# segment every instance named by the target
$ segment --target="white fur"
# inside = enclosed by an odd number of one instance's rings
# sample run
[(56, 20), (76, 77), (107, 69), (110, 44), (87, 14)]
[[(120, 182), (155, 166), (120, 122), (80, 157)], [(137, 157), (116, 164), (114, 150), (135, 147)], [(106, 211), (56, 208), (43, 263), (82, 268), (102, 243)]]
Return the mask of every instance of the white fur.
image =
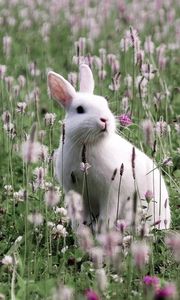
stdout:
[[(171, 220), (168, 193), (164, 180), (160, 172), (156, 167), (151, 159), (135, 147), (135, 173), (136, 179), (134, 182), (132, 171), (132, 153), (133, 145), (116, 133), (115, 119), (112, 113), (108, 107), (107, 101), (102, 97), (92, 94), (93, 78), (91, 71), (88, 67), (83, 65), (83, 72), (80, 71), (84, 81), (87, 75), (89, 82), (89, 89), (87, 82), (79, 85), (83, 87), (83, 92), (73, 93), (73, 97), (69, 100), (68, 105), (64, 103), (64, 98), (61, 102), (61, 93), (63, 84), (63, 94), (69, 94), (69, 84), (64, 88), (64, 77), (62, 85), (60, 76), (53, 72), (53, 76), (48, 77), (48, 85), (53, 96), (53, 77), (59, 78), (59, 103), (64, 106), (66, 110), (65, 125), (65, 141), (62, 145), (62, 137), (56, 156), (56, 174), (59, 181), (63, 186), (66, 194), (70, 189), (82, 193), (84, 173), (80, 169), (80, 164), (82, 160), (82, 148), (84, 143), (86, 146), (86, 153), (87, 161), (91, 166), (88, 170), (87, 180), (88, 186), (88, 194), (92, 212), (95, 217), (102, 222), (103, 226), (107, 225), (112, 227), (116, 219), (118, 195), (118, 189), (120, 177), (119, 173), (121, 164), (124, 163), (124, 174), (123, 172), (120, 193), (120, 204), (119, 217), (124, 219), (131, 224), (133, 217), (133, 200), (135, 189), (137, 193), (138, 208), (147, 203), (143, 200), (148, 189), (154, 193), (154, 198), (155, 202), (150, 203), (148, 215), (153, 215), (147, 222), (151, 225), (160, 220), (162, 221), (156, 227), (160, 229), (169, 228)], [(84, 220), (90, 224), (90, 217), (89, 206), (86, 192), (84, 192), (84, 201), (85, 213)], [(77, 113), (76, 108), (81, 105), (86, 112), (81, 114)], [(100, 119), (107, 119), (107, 130), (103, 133), (104, 124)], [(114, 180), (112, 180), (113, 171), (117, 168), (118, 170)], [(74, 184), (71, 176), (72, 172), (76, 180)], [(58, 90), (56, 86), (56, 99)], [(88, 91), (86, 94), (86, 86)]]

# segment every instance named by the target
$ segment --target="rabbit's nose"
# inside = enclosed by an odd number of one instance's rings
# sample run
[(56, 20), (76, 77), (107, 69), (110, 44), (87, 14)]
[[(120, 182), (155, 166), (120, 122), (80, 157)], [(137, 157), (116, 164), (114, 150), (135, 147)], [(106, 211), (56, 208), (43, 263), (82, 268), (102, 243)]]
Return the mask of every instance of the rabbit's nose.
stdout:
[(109, 120), (105, 118), (100, 118), (100, 122), (101, 120), (104, 124), (105, 123)]

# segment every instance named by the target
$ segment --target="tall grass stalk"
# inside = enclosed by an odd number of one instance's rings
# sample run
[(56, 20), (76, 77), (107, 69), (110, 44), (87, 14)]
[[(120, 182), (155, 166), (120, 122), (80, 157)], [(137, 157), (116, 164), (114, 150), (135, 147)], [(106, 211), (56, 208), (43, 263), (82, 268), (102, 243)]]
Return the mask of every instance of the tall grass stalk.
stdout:
[(116, 223), (117, 221), (119, 216), (119, 212), (120, 200), (120, 195), (121, 187), (122, 177), (124, 170), (124, 166), (122, 162), (120, 169), (120, 175), (118, 189), (118, 197), (117, 206), (116, 219)]

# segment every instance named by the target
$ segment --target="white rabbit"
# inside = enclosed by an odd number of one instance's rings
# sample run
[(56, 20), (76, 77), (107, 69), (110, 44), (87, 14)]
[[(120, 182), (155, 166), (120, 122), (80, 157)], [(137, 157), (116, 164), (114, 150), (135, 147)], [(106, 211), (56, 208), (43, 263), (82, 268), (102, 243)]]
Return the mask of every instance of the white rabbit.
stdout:
[[(104, 226), (112, 228), (117, 218), (124, 218), (127, 222), (131, 224), (135, 218), (135, 206), (132, 205), (136, 200), (138, 209), (148, 204), (143, 200), (147, 191), (152, 191), (153, 195), (154, 201), (150, 201), (149, 205), (147, 222), (159, 229), (169, 228), (171, 220), (168, 193), (164, 180), (160, 172), (156, 167), (151, 159), (129, 142), (116, 133), (115, 117), (110, 110), (107, 102), (105, 98), (93, 94), (94, 86), (93, 74), (87, 65), (83, 64), (80, 67), (80, 92), (76, 92), (73, 86), (61, 76), (51, 71), (48, 74), (48, 85), (50, 93), (55, 100), (66, 109), (64, 143), (61, 136), (60, 145), (56, 154), (56, 175), (59, 181), (63, 186), (66, 194), (69, 190), (74, 190), (83, 195), (85, 212), (84, 221), (89, 224), (96, 219)], [(89, 168), (85, 176), (80, 167), (82, 160), (82, 149), (86, 150), (86, 157)], [(120, 168), (123, 164), (124, 168), (120, 184)], [(84, 183), (86, 186), (82, 193)]]

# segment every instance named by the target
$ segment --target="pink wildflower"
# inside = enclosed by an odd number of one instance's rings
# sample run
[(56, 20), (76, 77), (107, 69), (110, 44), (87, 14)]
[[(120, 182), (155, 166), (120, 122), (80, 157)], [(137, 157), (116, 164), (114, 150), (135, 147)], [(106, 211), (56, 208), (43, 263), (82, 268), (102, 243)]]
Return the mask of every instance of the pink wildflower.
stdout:
[(5, 75), (7, 68), (7, 66), (5, 65), (0, 65), (0, 79), (3, 79)]
[(141, 72), (144, 78), (146, 78), (148, 81), (154, 78), (155, 77), (155, 73), (157, 72), (154, 68), (152, 64), (146, 63), (147, 64), (142, 64), (141, 68)]
[(136, 242), (132, 243), (132, 257), (133, 255), (135, 265), (140, 269), (142, 269), (148, 261), (149, 259), (149, 252), (150, 250), (148, 246), (145, 242), (139, 241), (140, 242)]
[(127, 127), (132, 124), (132, 121), (129, 115), (127, 114), (123, 114), (118, 117), (119, 119), (120, 125), (124, 127)]
[(83, 225), (79, 226), (79, 227), (77, 231), (78, 240), (81, 248), (85, 251), (89, 251), (93, 246), (93, 241), (92, 234), (89, 228), (89, 227)]
[(116, 225), (116, 229), (122, 233), (123, 234), (128, 225), (127, 224), (125, 220), (123, 219), (119, 219), (118, 221), (117, 219)]
[(58, 192), (52, 187), (50, 187), (48, 191), (45, 192), (45, 195), (44, 200), (47, 206), (52, 207), (57, 205), (57, 204), (60, 200), (60, 196)]
[(13, 81), (14, 83), (14, 78), (11, 76), (7, 76), (4, 78), (6, 86), (8, 91), (12, 91)]
[(104, 234), (102, 234), (98, 236), (98, 240), (102, 246), (104, 251), (104, 254), (109, 257), (115, 257), (119, 250), (119, 244), (121, 241), (122, 240), (121, 235), (119, 232), (115, 231), (111, 231)]
[(91, 257), (95, 268), (102, 268), (104, 259), (103, 253), (103, 249), (101, 247), (97, 246), (93, 247), (89, 250), (90, 257)]
[(162, 163), (164, 166), (173, 166), (173, 162), (171, 157), (168, 157), (164, 159)]
[(146, 119), (141, 122), (141, 126), (143, 131), (145, 143), (149, 145), (151, 147), (153, 146), (154, 134), (154, 129), (152, 121), (150, 119)]
[(44, 182), (45, 176), (47, 172), (48, 171), (44, 168), (42, 167), (38, 167), (36, 168), (35, 168), (34, 172), (33, 172), (35, 176), (35, 188), (44, 188)]
[(118, 73), (119, 71), (120, 65), (119, 67), (119, 62), (116, 56), (117, 55), (112, 54), (108, 54), (107, 57), (108, 63), (111, 67), (111, 70), (113, 74)]
[(5, 111), (4, 113), (3, 111), (2, 118), (4, 125), (10, 124), (11, 120), (11, 115), (9, 111)]
[(29, 138), (22, 144), (22, 157), (24, 161), (24, 162), (29, 163), (34, 163), (38, 161), (41, 147), (41, 145), (40, 143), (35, 141), (36, 129), (36, 124), (32, 124), (34, 125), (32, 126)]
[(157, 289), (156, 293), (155, 294), (155, 300), (161, 300), (172, 299), (176, 298), (177, 292), (175, 284), (171, 283), (167, 283), (164, 287)]
[(10, 56), (12, 44), (12, 39), (11, 37), (6, 35), (6, 36), (3, 37), (3, 51), (6, 57), (9, 58)]
[(155, 276), (151, 276), (147, 275), (143, 278), (143, 281), (146, 286), (150, 286), (157, 287), (159, 284), (159, 278)]
[(26, 82), (26, 78), (22, 75), (21, 74), (18, 78), (18, 81), (21, 88), (25, 86)]
[(41, 162), (46, 162), (48, 159), (48, 147), (45, 145), (41, 144), (40, 149), (39, 156), (39, 160), (43, 161)]
[(13, 265), (13, 257), (9, 255), (5, 255), (1, 262), (4, 266), (5, 265), (9, 266)]
[(85, 295), (87, 300), (100, 300), (99, 295), (98, 297), (97, 293), (90, 289), (89, 289), (85, 291)]
[(145, 51), (150, 54), (153, 54), (154, 52), (154, 48), (155, 48), (154, 44), (151, 39), (151, 36), (148, 36), (145, 41), (144, 46)]
[(119, 90), (120, 86), (120, 73), (118, 73), (120, 72), (116, 73), (112, 79), (112, 83), (109, 85), (109, 89), (113, 91), (115, 91)]
[(153, 198), (154, 197), (152, 191), (148, 190), (147, 191), (145, 194), (145, 198), (148, 203), (150, 203), (150, 202)]
[(135, 45), (139, 43), (139, 39), (137, 30), (132, 27), (130, 27), (130, 28), (127, 32), (126, 30), (125, 37), (128, 41), (128, 44), (133, 47), (135, 47)]
[(68, 81), (72, 84), (70, 85), (74, 85), (72, 86), (76, 88), (78, 79), (78, 76), (76, 72), (72, 72), (68, 74)]
[(68, 216), (73, 224), (75, 225), (78, 222), (82, 221), (83, 217), (83, 203), (81, 195), (74, 191), (70, 191), (66, 194), (65, 199), (66, 206), (67, 208)]
[(107, 73), (105, 70), (100, 70), (98, 73), (98, 75), (99, 79), (103, 81), (106, 77)]
[(39, 69), (38, 70), (36, 62), (33, 62), (28, 65), (29, 71), (32, 77), (35, 77), (40, 75), (41, 73)]
[(31, 141), (31, 139), (28, 139), (27, 141), (22, 144), (22, 157), (24, 162), (29, 163), (34, 163), (38, 161), (40, 152), (41, 146), (39, 142)]
[(162, 117), (160, 119), (156, 124), (155, 129), (156, 133), (160, 136), (166, 136), (166, 135), (168, 131), (168, 126), (166, 122), (164, 121)]

